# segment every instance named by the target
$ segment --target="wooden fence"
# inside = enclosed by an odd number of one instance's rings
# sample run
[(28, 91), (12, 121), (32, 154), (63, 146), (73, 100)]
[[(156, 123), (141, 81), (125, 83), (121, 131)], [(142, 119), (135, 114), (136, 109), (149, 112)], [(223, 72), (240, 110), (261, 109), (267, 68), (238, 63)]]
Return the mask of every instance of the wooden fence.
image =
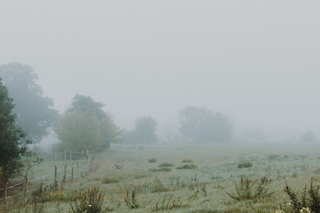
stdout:
[[(24, 201), (27, 202), (27, 194), (34, 191), (38, 190), (42, 196), (45, 188), (51, 185), (55, 190), (58, 190), (58, 174), (63, 172), (62, 181), (61, 179), (61, 184), (66, 182), (69, 177), (71, 182), (78, 178), (85, 175), (86, 173), (90, 171), (92, 164), (91, 155), (88, 149), (84, 156), (82, 152), (70, 152), (70, 157), (71, 158), (67, 159), (66, 155), (67, 155), (65, 150), (64, 155), (64, 160), (68, 160), (72, 161), (71, 166), (67, 167), (67, 164), (65, 164), (64, 169), (58, 170), (58, 166), (54, 164), (54, 172), (44, 175), (42, 171), (42, 176), (28, 181), (28, 174), (26, 173), (23, 181), (14, 185), (10, 186), (9, 187), (7, 182), (5, 188), (0, 189), (0, 191), (4, 191), (4, 197), (0, 199), (0, 201), (4, 200), (5, 208), (6, 210), (8, 207), (8, 203), (7, 205), (8, 200), (17, 196), (24, 194)], [(39, 181), (39, 186), (32, 190), (28, 190), (28, 183), (35, 181)], [(22, 192), (8, 196), (8, 192), (14, 188), (18, 187), (20, 186)], [(50, 182), (44, 185), (44, 178), (49, 176), (53, 177), (52, 178)], [(54, 158), (48, 158), (57, 160), (57, 156), (61, 157), (62, 152), (55, 152)], [(81, 157), (74, 156), (75, 153), (80, 153)], [(75, 172), (75, 161), (76, 163), (76, 175)], [(67, 174), (68, 170), (70, 172), (68, 176)], [(49, 154), (45, 156), (50, 156)], [(77, 160), (76, 158), (81, 158)], [(79, 175), (80, 172), (80, 176)]]

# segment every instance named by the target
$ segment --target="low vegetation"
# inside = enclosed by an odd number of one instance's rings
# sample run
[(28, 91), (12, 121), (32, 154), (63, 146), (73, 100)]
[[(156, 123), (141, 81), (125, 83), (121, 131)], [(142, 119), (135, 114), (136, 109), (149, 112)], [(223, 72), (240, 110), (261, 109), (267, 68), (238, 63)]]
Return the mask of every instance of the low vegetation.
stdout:
[[(319, 212), (320, 201), (319, 190), (319, 154), (312, 149), (309, 153), (307, 147), (300, 150), (294, 147), (287, 146), (283, 153), (274, 160), (268, 159), (275, 147), (265, 147), (260, 149), (240, 146), (235, 149), (228, 145), (206, 146), (181, 146), (174, 148), (155, 144), (153, 145), (144, 145), (144, 150), (139, 150), (139, 145), (127, 150), (128, 146), (114, 147), (106, 154), (97, 154), (96, 159), (89, 172), (82, 176), (82, 164), (79, 169), (79, 174), (72, 183), (68, 169), (66, 182), (61, 186), (64, 174), (63, 169), (66, 162), (62, 161), (58, 168), (58, 178), (59, 186), (56, 191), (54, 184), (49, 184), (53, 179), (53, 173), (44, 182), (43, 196), (39, 191), (40, 179), (29, 183), (28, 190), (35, 190), (32, 194), (28, 193), (28, 202), (24, 203), (23, 187), (8, 191), (8, 197), (23, 192), (20, 196), (8, 199), (8, 209), (4, 212), (8, 213), (45, 212), (49, 213), (64, 212), (104, 212), (125, 213), (138, 212), (215, 213), (286, 213)], [(50, 174), (55, 164), (59, 164), (59, 161), (45, 160), (43, 164), (35, 166), (32, 171), (34, 178), (38, 178), (42, 171), (46, 174)], [(150, 168), (147, 156), (151, 154), (156, 156), (161, 163)], [(197, 163), (183, 162), (184, 156), (192, 156), (192, 161)], [(253, 162), (254, 166), (244, 167), (246, 161)], [(126, 165), (119, 169), (115, 168), (115, 165)], [(1, 209), (4, 209), (4, 202), (0, 200)], [(11, 185), (22, 181), (18, 179)], [(242, 167), (238, 168), (239, 163), (243, 163)], [(68, 161), (68, 167), (73, 162)]]
[(193, 164), (186, 164), (176, 167), (176, 169), (193, 169), (197, 168), (197, 166)]
[(155, 158), (152, 158), (148, 159), (148, 162), (151, 163), (156, 163), (157, 161), (157, 159)]

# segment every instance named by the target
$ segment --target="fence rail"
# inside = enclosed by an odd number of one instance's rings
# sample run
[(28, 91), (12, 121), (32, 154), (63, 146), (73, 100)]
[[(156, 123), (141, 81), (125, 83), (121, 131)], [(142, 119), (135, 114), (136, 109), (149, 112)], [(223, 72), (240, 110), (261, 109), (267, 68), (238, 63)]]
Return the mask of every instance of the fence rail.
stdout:
[[(70, 157), (71, 158), (67, 159), (66, 155), (67, 151), (64, 151), (64, 160), (70, 160), (73, 163), (68, 168), (66, 163), (63, 169), (58, 170), (58, 166), (54, 164), (54, 172), (44, 175), (42, 174), (41, 176), (31, 180), (28, 180), (27, 172), (23, 181), (14, 185), (10, 186), (9, 187), (7, 182), (5, 188), (1, 188), (0, 191), (4, 191), (4, 197), (0, 199), (0, 201), (4, 200), (6, 210), (8, 208), (7, 201), (9, 199), (20, 195), (24, 193), (24, 201), (27, 202), (27, 193), (39, 190), (40, 194), (43, 194), (44, 190), (43, 189), (49, 185), (54, 184), (54, 189), (57, 190), (58, 188), (58, 173), (61, 173), (63, 170), (63, 176), (61, 182), (64, 183), (66, 182), (68, 177), (71, 177), (71, 181), (80, 177), (86, 174), (90, 170), (92, 165), (91, 155), (88, 149), (85, 154), (85, 156), (83, 151), (81, 152), (73, 152), (70, 149)], [(8, 196), (8, 190), (15, 188), (20, 186), (24, 188), (23, 192)], [(28, 190), (28, 183), (32, 182), (40, 180), (40, 186), (32, 190)], [(44, 178), (49, 176), (54, 175), (50, 182), (45, 185), (43, 185)], [(41, 153), (37, 152), (41, 157), (45, 158), (45, 156), (51, 156), (46, 152)], [(74, 175), (74, 165), (75, 167), (74, 161), (76, 161), (77, 170), (76, 171), (76, 175)], [(52, 159), (57, 160), (56, 156), (59, 152), (55, 151), (55, 158), (46, 158), (47, 159)], [(81, 157), (74, 156), (75, 153), (81, 154)], [(70, 171), (71, 168), (71, 172), (68, 176), (66, 171)], [(82, 169), (78, 169), (81, 165)], [(61, 156), (62, 151), (59, 155)], [(80, 176), (78, 175), (80, 171)], [(52, 157), (52, 151), (51, 154)]]

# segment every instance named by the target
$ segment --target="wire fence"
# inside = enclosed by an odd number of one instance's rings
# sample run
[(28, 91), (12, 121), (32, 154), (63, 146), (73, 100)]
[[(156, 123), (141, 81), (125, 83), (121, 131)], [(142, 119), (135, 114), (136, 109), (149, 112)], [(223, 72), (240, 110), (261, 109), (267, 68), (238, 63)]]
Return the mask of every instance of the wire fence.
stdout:
[[(69, 179), (72, 183), (74, 179), (77, 179), (82, 176), (86, 174), (90, 170), (92, 165), (91, 155), (88, 149), (85, 153), (83, 152), (74, 152), (70, 151), (69, 154), (70, 158), (66, 159), (67, 151), (64, 151), (64, 155), (64, 160), (70, 160), (72, 164), (68, 168), (66, 163), (64, 167), (65, 168), (58, 170), (58, 165), (54, 165), (54, 172), (49, 173), (44, 175), (43, 172), (41, 176), (30, 180), (28, 180), (27, 172), (22, 182), (9, 186), (7, 182), (5, 188), (0, 188), (0, 191), (4, 191), (4, 197), (0, 198), (0, 201), (4, 201), (5, 209), (9, 208), (8, 207), (8, 199), (16, 197), (24, 193), (24, 200), (26, 203), (28, 199), (28, 193), (38, 190), (42, 196), (45, 188), (52, 184), (53, 189), (58, 190), (58, 174), (63, 172), (63, 176), (60, 185), (64, 183)], [(13, 189), (20, 186), (22, 192), (8, 196), (8, 192)], [(61, 160), (61, 155), (63, 152), (59, 152), (55, 151), (54, 158), (48, 158), (46, 159), (60, 160), (56, 157), (59, 156)], [(30, 183), (34, 181), (34, 185), (39, 185), (33, 189), (28, 190), (28, 183)], [(39, 156), (45, 157), (52, 156), (52, 152), (44, 152)], [(76, 170), (74, 169), (76, 165)], [(81, 156), (77, 156), (77, 154)], [(48, 177), (51, 176), (51, 178)]]

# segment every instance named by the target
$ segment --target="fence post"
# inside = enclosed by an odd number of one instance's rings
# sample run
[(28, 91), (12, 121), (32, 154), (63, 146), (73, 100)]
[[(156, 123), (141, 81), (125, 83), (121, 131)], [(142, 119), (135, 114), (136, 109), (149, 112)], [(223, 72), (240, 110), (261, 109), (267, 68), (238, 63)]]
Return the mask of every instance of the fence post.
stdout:
[(79, 177), (79, 161), (77, 159), (77, 177)]
[(72, 161), (72, 153), (70, 149), (70, 161)]
[(57, 158), (57, 151), (55, 151), (55, 162)]
[(7, 194), (7, 187), (8, 183), (7, 181), (5, 188), (5, 195), (4, 199), (5, 203), (5, 209), (7, 209), (7, 198), (6, 200)]
[(27, 185), (28, 181), (27, 174), (26, 172), (25, 179), (25, 188), (24, 192), (25, 202), (27, 202)]
[(66, 159), (66, 149), (65, 151), (65, 161)]
[(67, 164), (65, 164), (64, 171), (63, 181), (65, 184), (66, 180), (66, 170)]
[(86, 159), (86, 172), (88, 172), (88, 159)]
[(56, 191), (58, 186), (57, 177), (57, 165), (55, 165), (54, 175), (55, 179), (54, 180), (54, 185)]
[(74, 162), (72, 162), (72, 169), (71, 180), (73, 183), (73, 179), (74, 167)]
[(42, 171), (41, 177), (40, 190), (40, 194), (43, 195), (43, 173)]

